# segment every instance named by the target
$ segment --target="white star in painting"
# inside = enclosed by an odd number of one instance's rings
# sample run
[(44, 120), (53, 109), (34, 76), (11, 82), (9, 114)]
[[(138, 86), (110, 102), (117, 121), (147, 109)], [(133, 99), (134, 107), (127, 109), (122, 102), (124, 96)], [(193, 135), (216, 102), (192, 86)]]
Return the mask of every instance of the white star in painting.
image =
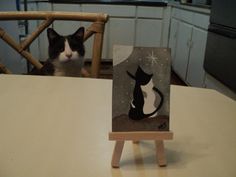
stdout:
[(153, 51), (152, 50), (151, 54), (149, 54), (146, 58), (151, 61), (151, 65), (153, 65), (157, 63), (158, 57), (154, 55)]

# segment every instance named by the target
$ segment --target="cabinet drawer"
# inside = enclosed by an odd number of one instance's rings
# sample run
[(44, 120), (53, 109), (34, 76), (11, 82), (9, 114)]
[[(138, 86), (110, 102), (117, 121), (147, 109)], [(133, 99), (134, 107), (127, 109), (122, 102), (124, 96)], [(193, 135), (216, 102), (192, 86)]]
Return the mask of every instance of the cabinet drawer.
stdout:
[(202, 14), (198, 13), (194, 13), (193, 20), (193, 24), (196, 26), (200, 27), (204, 29), (208, 29), (209, 21), (209, 15)]
[(109, 44), (108, 49), (108, 56), (109, 58), (113, 58), (113, 46), (116, 45), (134, 45), (134, 41), (135, 25), (135, 19), (131, 19), (125, 18), (127, 19), (121, 18), (110, 18), (109, 24), (110, 23), (109, 29), (110, 29), (109, 33), (108, 44)]
[[(78, 29), (81, 24), (80, 25), (80, 21), (57, 20), (53, 22), (53, 28), (60, 34), (66, 35), (71, 34), (72, 34)], [(82, 11), (80, 9), (80, 6), (76, 4), (53, 4), (53, 10), (56, 11), (76, 12)]]
[(137, 17), (140, 18), (138, 17), (151, 18), (163, 18), (163, 8), (161, 7), (137, 7)]
[(110, 16), (123, 17), (135, 17), (135, 6), (131, 6), (117, 5), (116, 6), (112, 5), (82, 5), (82, 11), (85, 12), (106, 13)]
[(172, 8), (172, 10), (171, 17), (178, 18), (178, 9), (174, 8)]
[(181, 9), (174, 8), (172, 13), (172, 17), (174, 17), (183, 21), (190, 23), (194, 22), (193, 21), (194, 12), (189, 11)]
[(152, 19), (139, 19), (137, 20), (136, 39), (136, 46), (154, 47), (160, 47), (161, 43), (162, 22), (162, 20)]
[(80, 12), (81, 10), (79, 5), (77, 4), (60, 4), (56, 3), (52, 5), (53, 9), (53, 11), (60, 11), (75, 12)]

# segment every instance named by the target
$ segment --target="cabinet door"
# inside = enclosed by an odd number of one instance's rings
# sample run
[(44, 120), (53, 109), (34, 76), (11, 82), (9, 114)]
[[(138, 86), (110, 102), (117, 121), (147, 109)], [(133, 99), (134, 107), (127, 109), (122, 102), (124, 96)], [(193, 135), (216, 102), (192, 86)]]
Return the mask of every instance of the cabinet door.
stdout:
[[(39, 42), (39, 38), (36, 38), (31, 44), (29, 48), (30, 48), (30, 52), (36, 59), (40, 60)], [(38, 21), (36, 20), (28, 20), (28, 26), (29, 34), (31, 34), (35, 31), (38, 26)], [(28, 6), (28, 11), (37, 11), (37, 4), (35, 3), (30, 3), (26, 6)], [(22, 10), (24, 9), (23, 4), (22, 4), (21, 8)]]
[[(85, 48), (85, 59), (90, 59), (92, 58), (93, 50), (94, 39), (94, 35), (91, 36), (91, 37), (86, 40), (84, 44)], [(103, 39), (102, 57), (102, 59), (107, 59), (108, 44), (107, 40), (108, 36), (108, 31), (107, 31), (109, 24), (109, 20), (105, 25), (105, 27)], [(92, 23), (93, 22), (91, 22), (81, 22), (81, 26), (85, 27), (86, 30)]]
[(169, 43), (168, 47), (171, 48), (172, 65), (173, 66), (175, 62), (176, 47), (177, 37), (178, 29), (179, 21), (174, 19), (175, 18), (172, 18), (171, 23), (170, 32)]
[(162, 31), (162, 20), (154, 19), (139, 19), (137, 20), (136, 35), (136, 40), (135, 44), (136, 46), (151, 47), (160, 47)]
[(190, 44), (191, 40), (192, 26), (187, 24), (183, 22), (180, 22), (179, 25), (177, 40), (176, 47), (176, 54), (174, 66), (174, 71), (178, 74), (180, 78), (184, 81), (186, 80), (186, 74), (188, 65), (189, 51)]
[(191, 46), (190, 53), (188, 69), (187, 77), (187, 81), (191, 86), (202, 87), (203, 87), (204, 79), (205, 71), (204, 73), (203, 65), (205, 53), (206, 44), (207, 36), (207, 31), (199, 29), (194, 27), (193, 29)]
[(138, 6), (137, 9), (137, 17), (150, 18), (162, 19), (163, 17), (163, 9), (165, 8), (161, 7), (152, 7), (142, 6)]
[(85, 4), (81, 4), (83, 12), (86, 12), (105, 13), (109, 15), (109, 17), (135, 17), (135, 12), (136, 8), (135, 6), (125, 5), (103, 5), (93, 4), (89, 4), (83, 3)]
[[(44, 61), (48, 59), (48, 43), (47, 34), (46, 30), (44, 31), (40, 34), (40, 35), (38, 39), (39, 41), (39, 57), (41, 61)], [(50, 3), (39, 2), (38, 5), (38, 11), (52, 11), (52, 4)], [(38, 23), (41, 23), (42, 21), (43, 20), (39, 20)], [(52, 27), (51, 25), (50, 27)]]
[[(6, 43), (2, 40), (0, 38), (0, 63), (4, 65), (10, 70), (14, 73), (20, 74), (22, 73), (26, 73), (26, 60), (22, 58), (19, 54)], [(19, 30), (17, 21), (16, 20), (14, 21), (0, 21), (0, 27), (4, 30), (5, 30), (7, 34), (9, 34), (18, 44), (19, 40), (20, 30)], [(0, 11), (16, 11), (16, 7), (14, 5), (15, 1), (11, 0), (9, 1), (0, 1)]]
[(112, 53), (113, 49), (113, 45), (117, 44), (120, 45), (134, 45), (135, 24), (135, 19), (115, 18), (110, 18), (109, 35), (109, 50), (108, 56), (109, 58), (113, 58)]
[[(67, 35), (72, 34), (81, 26), (80, 21), (70, 21), (58, 20), (53, 23), (53, 27), (58, 33), (62, 35)], [(59, 4), (55, 3), (57, 4), (53, 4), (53, 10), (56, 11), (77, 12), (81, 11), (80, 10), (80, 6), (77, 4)]]

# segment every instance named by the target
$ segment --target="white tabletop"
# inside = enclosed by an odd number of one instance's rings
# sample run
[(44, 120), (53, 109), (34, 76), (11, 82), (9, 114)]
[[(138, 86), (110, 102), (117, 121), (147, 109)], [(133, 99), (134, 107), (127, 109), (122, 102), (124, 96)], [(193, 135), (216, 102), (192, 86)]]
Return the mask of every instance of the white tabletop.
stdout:
[(236, 176), (236, 102), (212, 90), (175, 86), (171, 86), (171, 129), (174, 133), (174, 140), (165, 142), (168, 167), (159, 167), (156, 162), (154, 141), (142, 141), (139, 145), (126, 142), (123, 152), (119, 169), (112, 169), (110, 165), (114, 142), (108, 141), (108, 134), (111, 129), (112, 81), (110, 80), (76, 78), (27, 76), (4, 75), (0, 77), (0, 177), (76, 177), (80, 176), (93, 177), (117, 177), (121, 176), (138, 177), (160, 177), (200, 177), (231, 177)]

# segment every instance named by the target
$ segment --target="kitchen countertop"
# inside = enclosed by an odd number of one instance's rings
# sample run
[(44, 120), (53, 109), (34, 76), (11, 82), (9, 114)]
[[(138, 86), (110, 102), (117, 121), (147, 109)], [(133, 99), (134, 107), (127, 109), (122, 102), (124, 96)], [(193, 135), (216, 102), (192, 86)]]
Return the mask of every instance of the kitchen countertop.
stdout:
[(188, 3), (173, 2), (169, 2), (168, 5), (169, 6), (170, 6), (186, 10), (198, 12), (202, 13), (207, 14), (209, 15), (211, 11), (210, 8), (210, 6), (206, 5), (199, 5)]
[(188, 3), (182, 3), (173, 1), (167, 2), (169, 1), (162, 1), (160, 0), (158, 3), (157, 0), (28, 0), (28, 2), (49, 2), (56, 3), (75, 4), (92, 4), (111, 5), (128, 5), (147, 6), (153, 6), (160, 7), (171, 6), (181, 8), (186, 10), (190, 10), (208, 14), (210, 14), (210, 6), (208, 5), (200, 5)]
[(58, 3), (74, 3), (91, 4), (99, 4), (116, 5), (132, 5), (149, 6), (155, 6), (160, 7), (167, 6), (167, 2), (158, 2), (155, 0), (123, 0), (49, 0), (49, 2)]
[(180, 3), (180, 5), (184, 5), (189, 6), (201, 8), (209, 9), (212, 7), (210, 5), (200, 4), (186, 3)]

